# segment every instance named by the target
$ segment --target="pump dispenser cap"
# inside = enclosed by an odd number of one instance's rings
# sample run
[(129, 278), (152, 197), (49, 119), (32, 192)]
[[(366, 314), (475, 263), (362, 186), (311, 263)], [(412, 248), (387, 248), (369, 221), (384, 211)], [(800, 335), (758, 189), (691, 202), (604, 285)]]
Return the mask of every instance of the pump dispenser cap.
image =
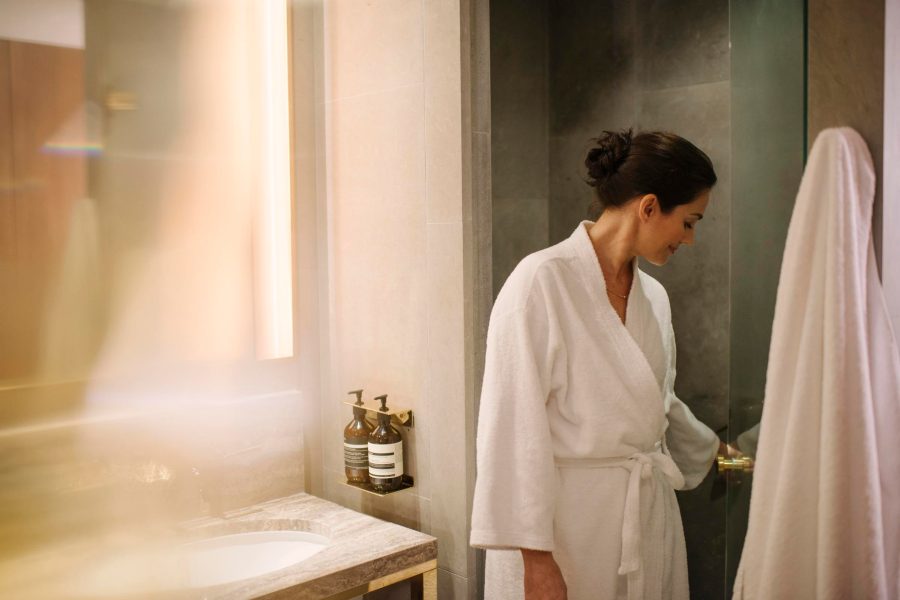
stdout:
[(388, 395), (385, 395), (387, 394), (375, 397), (375, 401), (380, 401), (381, 405), (380, 412), (388, 412), (388, 409), (386, 404)]
[(347, 393), (350, 395), (356, 395), (357, 397), (355, 404), (357, 406), (363, 406), (362, 398), (363, 390), (354, 390)]

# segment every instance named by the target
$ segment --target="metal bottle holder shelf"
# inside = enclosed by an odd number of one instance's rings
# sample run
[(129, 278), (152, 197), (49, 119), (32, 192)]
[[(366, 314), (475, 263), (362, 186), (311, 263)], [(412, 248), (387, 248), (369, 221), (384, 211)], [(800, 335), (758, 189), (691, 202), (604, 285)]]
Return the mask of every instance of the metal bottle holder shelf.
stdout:
[(395, 490), (389, 491), (378, 491), (374, 489), (370, 483), (355, 483), (347, 482), (346, 479), (342, 479), (340, 483), (348, 487), (351, 487), (362, 491), (368, 494), (382, 497), (406, 491), (414, 487), (414, 480), (412, 476), (404, 474), (401, 480), (401, 487)]
[[(357, 489), (374, 496), (385, 496), (406, 491), (414, 487), (414, 477), (403, 473), (401, 480), (401, 487), (396, 490), (384, 492), (375, 490), (370, 483), (351, 483), (342, 478), (340, 484)], [(401, 408), (389, 408), (387, 414), (391, 415), (391, 423), (395, 426), (402, 426), (409, 430), (413, 425), (413, 413), (411, 409)], [(384, 414), (376, 402), (363, 401), (362, 406), (367, 412), (366, 418), (376, 422), (378, 414)], [(355, 408), (361, 408), (355, 401), (347, 400), (342, 403)]]

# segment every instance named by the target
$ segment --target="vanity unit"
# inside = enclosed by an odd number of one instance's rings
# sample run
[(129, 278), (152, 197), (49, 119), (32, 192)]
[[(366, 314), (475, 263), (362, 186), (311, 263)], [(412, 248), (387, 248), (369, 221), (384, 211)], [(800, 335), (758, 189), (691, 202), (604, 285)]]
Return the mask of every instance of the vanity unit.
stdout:
[(207, 518), (188, 523), (189, 535), (206, 538), (243, 532), (276, 531), (307, 531), (328, 540), (323, 549), (294, 565), (248, 579), (204, 589), (204, 598), (234, 600), (251, 598), (313, 600), (345, 600), (406, 580), (412, 580), (413, 594), (425, 600), (437, 600), (437, 540), (431, 536), (368, 516), (308, 494), (301, 493), (248, 507), (230, 518)]
[(58, 598), (85, 600), (98, 598), (240, 600), (254, 599), (327, 600), (347, 600), (410, 579), (413, 600), (437, 600), (437, 539), (399, 525), (382, 521), (305, 493), (299, 493), (233, 511), (221, 517), (206, 517), (189, 521), (158, 537), (134, 539), (126, 543), (103, 542), (98, 539), (66, 542), (33, 555), (0, 563), (0, 597), (24, 600)]

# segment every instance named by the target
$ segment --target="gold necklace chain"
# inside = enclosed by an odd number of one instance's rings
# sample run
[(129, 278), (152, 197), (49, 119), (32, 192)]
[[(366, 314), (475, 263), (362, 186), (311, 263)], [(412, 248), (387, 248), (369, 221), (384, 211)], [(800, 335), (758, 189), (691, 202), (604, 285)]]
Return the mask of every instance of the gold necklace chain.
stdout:
[(603, 274), (605, 286), (607, 293), (616, 297), (626, 300), (628, 299), (628, 293), (631, 293), (629, 288), (629, 292), (624, 295), (618, 293), (613, 291), (609, 287), (607, 277), (605, 271), (604, 273), (601, 265), (601, 273)]
[[(603, 269), (602, 262), (600, 265), (600, 269), (604, 279), (605, 286), (607, 293), (611, 295), (627, 301), (628, 297), (628, 294), (624, 295), (615, 292), (610, 289), (608, 284), (606, 272)], [(630, 294), (630, 288), (628, 292)]]

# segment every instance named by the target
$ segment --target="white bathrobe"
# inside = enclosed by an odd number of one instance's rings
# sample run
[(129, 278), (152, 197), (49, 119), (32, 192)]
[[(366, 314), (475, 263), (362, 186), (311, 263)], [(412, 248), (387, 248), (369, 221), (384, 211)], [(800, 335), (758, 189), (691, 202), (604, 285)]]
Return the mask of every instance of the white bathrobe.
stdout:
[[(738, 600), (897, 600), (900, 596), (900, 489), (900, 365), (876, 269), (870, 229), (876, 176), (863, 138), (850, 128), (821, 131), (812, 148), (790, 222), (778, 289), (748, 530), (733, 597)], [(885, 268), (896, 268), (895, 257), (885, 257)]]
[(584, 222), (564, 242), (526, 257), (512, 273), (498, 296), (491, 317), (477, 437), (477, 475), (472, 520), (471, 545), (487, 549), (485, 598), (492, 600), (523, 598), (523, 567), (519, 548), (552, 551), (566, 581), (570, 600), (655, 599), (687, 600), (689, 596), (683, 531), (674, 489), (696, 487), (708, 472), (718, 447), (718, 438), (674, 395), (675, 347), (668, 296), (661, 284), (636, 268), (624, 325), (607, 298), (604, 279)]

